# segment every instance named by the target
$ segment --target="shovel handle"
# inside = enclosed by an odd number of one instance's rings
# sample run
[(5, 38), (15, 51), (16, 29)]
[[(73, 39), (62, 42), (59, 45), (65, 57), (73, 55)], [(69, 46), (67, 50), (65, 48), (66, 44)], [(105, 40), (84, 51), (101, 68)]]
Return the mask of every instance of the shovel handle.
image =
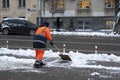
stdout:
[(54, 43), (53, 47), (54, 45), (54, 48), (62, 54), (62, 53), (56, 45)]

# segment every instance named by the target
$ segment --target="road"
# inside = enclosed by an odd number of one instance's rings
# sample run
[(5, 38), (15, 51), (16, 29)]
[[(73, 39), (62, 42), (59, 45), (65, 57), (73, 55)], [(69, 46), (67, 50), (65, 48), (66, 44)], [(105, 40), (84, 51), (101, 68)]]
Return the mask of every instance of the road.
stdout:
[[(57, 35), (53, 35), (54, 42), (55, 42), (58, 47), (58, 48), (62, 49), (64, 43), (65, 45), (66, 43), (66, 49), (70, 51), (71, 50), (75, 51), (76, 50), (83, 52), (94, 52), (95, 48), (95, 46), (98, 46), (98, 51), (101, 52), (116, 53), (118, 53), (120, 51), (119, 46), (120, 48), (120, 38), (116, 37), (93, 37), (77, 36), (67, 36)], [(6, 41), (8, 41), (9, 48), (32, 48), (32, 41), (33, 37), (31, 36), (24, 36), (8, 35), (0, 35), (0, 43), (1, 41), (0, 46), (2, 47), (6, 47)], [(51, 47), (48, 43), (48, 47), (47, 48), (53, 49), (53, 47)]]
[[(43, 68), (39, 70), (36, 70), (40, 72), (39, 73), (33, 72), (24, 72), (28, 70), (15, 70), (9, 71), (11, 70), (5, 71), (0, 71), (0, 80), (120, 80), (120, 76), (119, 78), (120, 73), (117, 70), (116, 72), (113, 70), (109, 71), (111, 70), (105, 70), (95, 69), (79, 68), (53, 68), (49, 67), (51, 68)], [(100, 75), (92, 75), (96, 72), (99, 72)]]
[[(113, 53), (117, 55), (118, 55), (118, 54), (120, 51), (119, 46), (120, 48), (120, 38), (118, 37), (105, 37), (89, 36), (69, 36), (57, 35), (53, 35), (53, 37), (54, 41), (58, 48), (60, 48), (62, 51), (63, 45), (64, 44), (66, 44), (66, 51), (71, 51), (69, 50), (75, 51), (77, 50), (78, 51), (86, 53), (94, 53), (95, 49), (95, 46), (99, 47), (98, 48), (98, 52), (103, 53)], [(32, 50), (32, 42), (33, 36), (22, 36), (18, 35), (20, 36), (16, 35), (0, 35), (0, 45), (1, 47), (5, 47), (7, 46), (7, 42), (5, 41), (8, 41), (8, 44), (9, 48), (31, 48)], [(53, 47), (48, 44), (48, 45), (47, 49), (51, 49), (56, 50)]]
[[(82, 68), (72, 67), (68, 68), (56, 67), (44, 67), (44, 68), (37, 70), (22, 69), (6, 70), (1, 70), (0, 73), (0, 80), (120, 80), (120, 70), (107, 69), (101, 68), (102, 69), (92, 68)], [(119, 55), (120, 49), (119, 50), (120, 44), (120, 38), (116, 37), (99, 37), (93, 36), (95, 37), (89, 36), (90, 37), (82, 36), (69, 36), (53, 35), (54, 40), (56, 45), (61, 49), (62, 49), (62, 44), (66, 44), (67, 45), (66, 48), (68, 51), (71, 50), (76, 51), (76, 50), (87, 53), (92, 52), (94, 52), (95, 45), (99, 46), (98, 47), (98, 51), (101, 52), (114, 53), (117, 55)], [(0, 35), (0, 46), (3, 47), (7, 47), (7, 44), (9, 48), (31, 48), (32, 50), (32, 41), (33, 37), (31, 36), (26, 36), (8, 35)], [(116, 62), (95, 61), (95, 63), (93, 63), (92, 61), (88, 64), (90, 65), (94, 64), (99, 66), (100, 65), (111, 67), (120, 67), (120, 63)], [(47, 49), (54, 49), (48, 43), (48, 45)], [(65, 65), (68, 63), (61, 63), (61, 65)], [(50, 60), (54, 60), (52, 59), (47, 59)], [(8, 44), (7, 42), (8, 40)]]

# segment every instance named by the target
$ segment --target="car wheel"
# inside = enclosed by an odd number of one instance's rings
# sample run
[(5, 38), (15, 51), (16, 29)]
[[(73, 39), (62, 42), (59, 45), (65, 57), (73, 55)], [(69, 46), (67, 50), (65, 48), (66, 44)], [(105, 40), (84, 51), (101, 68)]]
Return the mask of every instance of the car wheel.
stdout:
[(35, 35), (35, 31), (36, 30), (32, 29), (30, 30), (29, 31), (29, 35), (31, 36)]
[(8, 28), (4, 28), (2, 32), (3, 32), (4, 35), (8, 35), (10, 32)]

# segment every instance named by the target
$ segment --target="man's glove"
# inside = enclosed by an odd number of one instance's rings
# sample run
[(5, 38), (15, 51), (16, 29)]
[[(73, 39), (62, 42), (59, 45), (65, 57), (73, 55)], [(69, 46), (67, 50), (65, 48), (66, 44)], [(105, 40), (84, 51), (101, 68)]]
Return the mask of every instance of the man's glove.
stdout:
[(51, 45), (52, 45), (53, 47), (54, 43), (51, 39), (50, 44)]

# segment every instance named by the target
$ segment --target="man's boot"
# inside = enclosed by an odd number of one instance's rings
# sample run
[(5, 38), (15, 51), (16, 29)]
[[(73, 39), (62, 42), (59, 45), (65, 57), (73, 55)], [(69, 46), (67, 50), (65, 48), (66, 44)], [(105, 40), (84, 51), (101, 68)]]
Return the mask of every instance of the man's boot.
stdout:
[(34, 68), (40, 68), (45, 65), (41, 60), (36, 60), (34, 64)]

